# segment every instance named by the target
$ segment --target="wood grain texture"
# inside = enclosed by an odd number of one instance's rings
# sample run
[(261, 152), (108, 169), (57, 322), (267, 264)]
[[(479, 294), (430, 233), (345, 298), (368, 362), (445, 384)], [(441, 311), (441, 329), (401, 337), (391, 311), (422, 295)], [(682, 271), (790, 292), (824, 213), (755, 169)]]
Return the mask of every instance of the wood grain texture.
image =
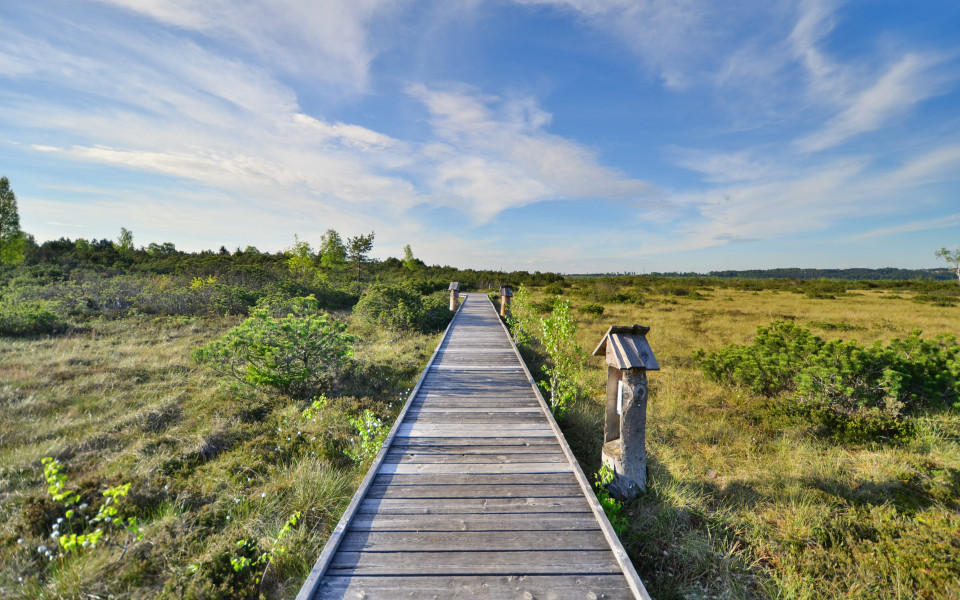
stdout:
[(453, 576), (444, 578), (422, 577), (398, 577), (394, 576), (366, 577), (361, 576), (347, 577), (333, 575), (323, 580), (317, 598), (342, 598), (352, 600), (394, 600), (398, 598), (423, 598), (489, 600), (622, 600), (635, 598), (621, 575), (559, 575)]
[(636, 598), (628, 582), (573, 464), (489, 302), (481, 296), (467, 296), (404, 413), (345, 529), (309, 591), (301, 591), (301, 598)]

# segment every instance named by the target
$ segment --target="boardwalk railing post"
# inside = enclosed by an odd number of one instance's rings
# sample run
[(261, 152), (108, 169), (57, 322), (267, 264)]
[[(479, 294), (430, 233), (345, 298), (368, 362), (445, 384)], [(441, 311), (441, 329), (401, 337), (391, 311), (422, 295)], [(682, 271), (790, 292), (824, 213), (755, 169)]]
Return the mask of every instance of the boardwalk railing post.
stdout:
[(650, 327), (636, 326), (614, 326), (609, 329), (592, 355), (597, 356), (604, 352), (608, 369), (604, 437), (602, 452), (602, 462), (616, 475), (608, 488), (612, 496), (622, 500), (627, 500), (646, 490), (647, 474), (645, 439), (646, 410), (648, 397), (647, 370), (658, 370), (659, 366), (645, 337)]
[(450, 311), (456, 311), (458, 307), (459, 301), (459, 296), (460, 286), (459, 282), (451, 282), (449, 286), (450, 296)]
[(500, 316), (505, 319), (510, 316), (510, 309), (513, 293), (512, 287), (508, 286), (502, 286), (500, 289)]

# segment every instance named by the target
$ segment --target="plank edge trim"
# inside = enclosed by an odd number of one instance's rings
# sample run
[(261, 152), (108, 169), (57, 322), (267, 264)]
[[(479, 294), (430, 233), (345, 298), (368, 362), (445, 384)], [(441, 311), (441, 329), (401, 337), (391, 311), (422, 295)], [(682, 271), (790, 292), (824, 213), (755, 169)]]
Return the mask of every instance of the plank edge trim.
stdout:
[(393, 441), (411, 406), (440, 352), (468, 296), (464, 295), (464, 299), (459, 305), (416, 384), (391, 428), (371, 466), (330, 536), (310, 573), (296, 596), (296, 600), (312, 600), (324, 575), (327, 570), (336, 551), (345, 535), (354, 516), (358, 511), (381, 466)]
[[(536, 395), (551, 427), (556, 435), (563, 451), (572, 465), (574, 474), (583, 491), (592, 510), (599, 523), (604, 534), (611, 546), (615, 559), (620, 566), (631, 590), (640, 600), (652, 600), (619, 538), (614, 530), (579, 464), (540, 390), (521, 355), (503, 319), (498, 319), (521, 365), (529, 383)], [(489, 307), (496, 313), (496, 307), (488, 296)]]

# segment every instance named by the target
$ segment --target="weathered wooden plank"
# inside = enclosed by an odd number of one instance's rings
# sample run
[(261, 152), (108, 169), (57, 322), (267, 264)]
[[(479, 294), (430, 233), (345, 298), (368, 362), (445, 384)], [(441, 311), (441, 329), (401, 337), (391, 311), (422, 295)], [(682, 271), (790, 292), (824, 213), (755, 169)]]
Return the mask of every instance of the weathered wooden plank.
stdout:
[(474, 447), (479, 449), (484, 446), (542, 447), (558, 448), (559, 446), (555, 438), (533, 437), (526, 437), (518, 436), (509, 438), (495, 435), (487, 437), (458, 438), (425, 436), (419, 437), (397, 436), (392, 447), (397, 448), (404, 448), (408, 447), (419, 448), (425, 447), (438, 448)]
[(634, 597), (622, 574), (609, 575), (557, 575), (459, 576), (439, 578), (427, 577), (395, 577), (331, 576), (323, 579), (315, 597), (319, 600), (339, 599), (352, 600), (394, 600), (399, 597), (486, 600), (510, 600), (527, 598), (541, 600), (625, 600)]
[[(402, 476), (437, 475), (453, 475), (469, 477), (475, 475), (501, 475), (508, 474), (526, 476), (536, 474), (563, 474), (572, 472), (572, 466), (568, 463), (546, 462), (504, 463), (487, 462), (483, 463), (465, 463), (445, 464), (423, 463), (405, 464), (389, 463), (383, 464), (379, 470), (378, 475)], [(521, 477), (518, 479), (527, 479), (527, 477)]]
[(511, 514), (418, 514), (414, 515), (402, 514), (356, 514), (351, 524), (350, 531), (365, 530), (378, 531), (510, 531), (533, 530), (537, 531), (560, 530), (590, 530), (599, 528), (593, 512), (583, 512), (575, 513), (567, 513)]
[(512, 485), (487, 485), (465, 484), (439, 485), (392, 485), (371, 485), (368, 494), (368, 498), (500, 498), (523, 497), (568, 497), (580, 494), (580, 487), (574, 484)]
[(407, 486), (473, 485), (482, 486), (552, 485), (576, 484), (576, 480), (571, 470), (562, 472), (550, 473), (464, 473), (420, 474), (377, 474), (373, 482), (374, 485)]
[(558, 551), (509, 551), (487, 552), (479, 551), (459, 552), (455, 551), (441, 552), (408, 551), (402, 552), (359, 552), (339, 551), (334, 556), (328, 571), (332, 574), (380, 575), (427, 575), (434, 576), (488, 574), (617, 574), (621, 569), (608, 549), (603, 551), (580, 550)]
[(516, 437), (538, 437), (555, 438), (552, 429), (541, 425), (527, 424), (516, 425), (512, 424), (503, 424), (494, 426), (467, 424), (432, 424), (404, 423), (398, 428), (397, 437), (406, 437), (459, 438), (488, 438), (495, 435), (503, 438)]
[(437, 551), (449, 551), (466, 552), (480, 550), (485, 552), (514, 551), (604, 550), (609, 548), (601, 530), (597, 529), (589, 531), (577, 530), (543, 531), (473, 531), (465, 532), (365, 531), (349, 531), (340, 545), (341, 551), (366, 552)]
[(537, 415), (541, 414), (539, 407), (531, 406), (521, 406), (511, 405), (500, 407), (465, 407), (460, 403), (452, 403), (450, 407), (442, 408), (434, 405), (434, 403), (420, 403), (415, 410), (411, 410), (411, 416), (418, 416), (422, 414), (504, 414), (529, 413)]
[(298, 599), (427, 597), (436, 598), (631, 598), (640, 592), (624, 574), (623, 557), (613, 551), (609, 528), (598, 521), (599, 509), (572, 458), (495, 313), (483, 297), (467, 297), (422, 377), (416, 393), (405, 406), (404, 420), (393, 429), (390, 446), (384, 450), (336, 548), (310, 576), (322, 585), (305, 585)]
[(555, 513), (588, 513), (590, 509), (584, 497), (544, 498), (518, 498), (451, 499), (365, 499), (359, 508), (357, 514), (374, 515), (402, 514), (415, 515), (450, 515), (513, 514), (542, 513), (556, 516)]
[(535, 424), (543, 427), (543, 415), (531, 412), (501, 412), (488, 410), (484, 411), (450, 413), (441, 411), (431, 412), (418, 412), (408, 417), (407, 422), (421, 424), (490, 424), (494, 425), (507, 424)]
[(501, 452), (486, 454), (463, 453), (415, 452), (401, 452), (393, 450), (388, 453), (384, 461), (385, 464), (438, 464), (463, 465), (493, 463), (512, 464), (552, 462), (557, 463), (569, 464), (565, 456), (559, 452), (546, 453), (536, 452)]

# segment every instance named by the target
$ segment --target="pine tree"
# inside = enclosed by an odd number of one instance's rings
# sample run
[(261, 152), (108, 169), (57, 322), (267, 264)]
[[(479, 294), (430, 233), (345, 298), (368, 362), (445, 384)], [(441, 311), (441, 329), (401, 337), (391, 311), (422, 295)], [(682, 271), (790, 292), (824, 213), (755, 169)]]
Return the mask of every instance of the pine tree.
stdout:
[(18, 264), (24, 260), (24, 248), (26, 237), (20, 228), (20, 224), (15, 193), (11, 189), (8, 177), (0, 177), (0, 262), (7, 264)]

